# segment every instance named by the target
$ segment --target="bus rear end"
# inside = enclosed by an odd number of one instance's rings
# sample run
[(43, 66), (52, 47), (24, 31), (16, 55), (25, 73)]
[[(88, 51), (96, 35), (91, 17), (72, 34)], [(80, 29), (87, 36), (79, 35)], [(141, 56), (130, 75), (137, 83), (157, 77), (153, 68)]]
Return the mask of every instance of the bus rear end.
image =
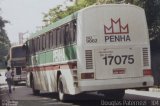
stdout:
[(25, 55), (26, 57), (26, 52), (24, 48), (22, 47), (24, 46), (19, 45), (17, 46), (11, 47), (10, 52), (10, 56), (11, 56), (10, 58), (11, 62), (11, 66), (14, 73), (14, 77), (13, 78), (14, 84), (18, 84), (18, 82), (25, 81), (26, 81), (26, 73), (27, 75), (26, 70), (26, 59)]
[(150, 50), (148, 32), (146, 20), (144, 10), (136, 6), (121, 4), (123, 5), (107, 5), (95, 6), (87, 8), (81, 11), (79, 15), (78, 24), (78, 39), (77, 44), (78, 44), (77, 48), (78, 62), (78, 71), (80, 79), (78, 85), (81, 92), (86, 91), (101, 91), (114, 90), (120, 89), (118, 90), (124, 91), (124, 89), (133, 88), (144, 88), (149, 87), (153, 85), (153, 79), (151, 70), (150, 57)]

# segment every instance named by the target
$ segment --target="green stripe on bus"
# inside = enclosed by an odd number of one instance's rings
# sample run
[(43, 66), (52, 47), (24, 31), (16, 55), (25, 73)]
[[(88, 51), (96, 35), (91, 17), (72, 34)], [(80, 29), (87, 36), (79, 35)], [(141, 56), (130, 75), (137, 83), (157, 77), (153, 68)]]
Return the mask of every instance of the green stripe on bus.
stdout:
[(53, 52), (51, 51), (47, 52), (46, 53), (46, 63), (50, 63), (53, 62)]
[[(60, 49), (52, 50), (44, 52), (38, 53), (38, 57), (37, 55), (38, 59), (36, 60), (38, 60), (38, 64), (40, 64), (53, 63), (54, 64), (56, 62), (69, 61), (70, 60), (77, 59), (76, 50), (76, 45), (69, 45), (71, 46), (67, 46), (65, 47)], [(54, 52), (57, 52), (57, 54), (52, 53)], [(62, 57), (63, 54), (64, 57)]]
[(73, 46), (69, 46), (65, 48), (64, 47), (65, 56), (66, 60), (70, 60), (78, 58), (77, 57), (76, 53), (76, 49), (75, 45), (71, 45)]
[(41, 53), (38, 55), (39, 60), (39, 64), (43, 64), (46, 63), (45, 54), (45, 52)]

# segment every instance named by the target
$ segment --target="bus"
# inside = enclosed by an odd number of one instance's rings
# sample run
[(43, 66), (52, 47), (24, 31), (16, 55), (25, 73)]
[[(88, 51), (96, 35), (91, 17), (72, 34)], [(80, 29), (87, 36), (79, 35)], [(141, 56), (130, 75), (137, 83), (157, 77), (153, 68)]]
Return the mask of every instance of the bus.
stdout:
[(16, 86), (18, 83), (23, 81), (26, 82), (26, 74), (27, 76), (26, 67), (26, 49), (22, 46), (24, 45), (19, 45), (15, 46), (12, 46), (10, 49), (9, 56), (8, 65), (6, 66), (11, 67), (11, 69), (14, 73), (13, 81)]
[(25, 43), (27, 63), (27, 85), (31, 87), (34, 94), (38, 94), (42, 91), (54, 92), (58, 92), (59, 96), (58, 95), (59, 100), (63, 100), (67, 99), (68, 95), (76, 95), (76, 94), (94, 91), (102, 93), (106, 96), (114, 96), (114, 98), (122, 98), (125, 94), (125, 89), (135, 88), (133, 89), (145, 88), (152, 87), (154, 82), (151, 69), (150, 56), (150, 48), (148, 32), (145, 14), (144, 10), (141, 8), (133, 5), (125, 4), (106, 4), (104, 5), (95, 5), (85, 8), (74, 13), (54, 23), (31, 35), (29, 39)]

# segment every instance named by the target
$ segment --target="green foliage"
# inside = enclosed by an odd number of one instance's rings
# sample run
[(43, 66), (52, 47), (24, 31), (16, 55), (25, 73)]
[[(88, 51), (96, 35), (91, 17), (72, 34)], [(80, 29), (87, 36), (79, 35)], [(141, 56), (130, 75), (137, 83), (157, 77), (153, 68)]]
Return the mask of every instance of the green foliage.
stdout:
[(96, 3), (97, 0), (77, 0), (77, 2), (72, 6), (71, 6), (67, 7), (69, 6), (63, 7), (63, 5), (58, 5), (58, 6), (54, 8), (49, 10), (49, 12), (44, 14), (44, 20), (42, 21), (46, 22), (44, 21), (48, 21), (47, 24), (50, 24), (56, 21), (69, 15), (83, 8), (93, 4)]
[(4, 67), (5, 65), (5, 58), (8, 53), (8, 50), (10, 46), (10, 42), (6, 33), (6, 32), (4, 28), (6, 23), (8, 23), (8, 21), (4, 20), (3, 19), (0, 15), (0, 68)]
[(9, 43), (10, 44), (8, 37), (4, 28), (6, 23), (8, 23), (8, 21), (4, 20), (3, 19), (0, 15), (0, 43), (8, 44)]
[(117, 0), (97, 0), (97, 4), (105, 4), (114, 3), (115, 1), (119, 1)]
[(149, 29), (150, 35), (150, 37), (155, 39), (155, 38), (159, 37), (158, 39), (160, 39), (160, 6), (160, 1), (156, 0), (147, 0), (145, 6), (144, 6), (146, 13), (148, 26), (150, 30)]

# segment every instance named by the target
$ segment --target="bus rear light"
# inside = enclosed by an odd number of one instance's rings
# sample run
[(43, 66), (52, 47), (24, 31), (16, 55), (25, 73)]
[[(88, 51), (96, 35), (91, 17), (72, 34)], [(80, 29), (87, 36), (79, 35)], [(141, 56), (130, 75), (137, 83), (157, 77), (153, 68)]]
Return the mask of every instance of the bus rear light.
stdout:
[(94, 73), (81, 73), (81, 79), (94, 79)]
[(150, 69), (145, 69), (143, 70), (143, 74), (144, 76), (148, 75), (152, 75), (152, 70)]
[(73, 69), (77, 69), (77, 64), (72, 64), (71, 67)]
[(73, 75), (77, 75), (77, 70), (73, 70), (72, 74), (73, 72)]
[(68, 63), (68, 64), (71, 70), (72, 69), (77, 69), (77, 63), (75, 62), (73, 63)]
[(78, 80), (77, 76), (73, 76), (74, 81), (78, 81)]

